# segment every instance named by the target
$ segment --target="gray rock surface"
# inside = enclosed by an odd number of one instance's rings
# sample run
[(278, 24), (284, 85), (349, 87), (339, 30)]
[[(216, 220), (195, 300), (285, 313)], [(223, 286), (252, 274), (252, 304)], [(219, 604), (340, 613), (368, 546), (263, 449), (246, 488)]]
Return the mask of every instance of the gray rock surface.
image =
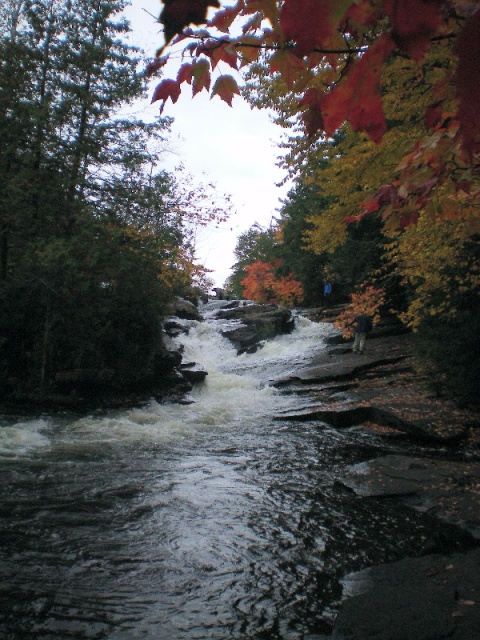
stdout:
[(235, 320), (240, 323), (221, 333), (236, 346), (239, 354), (245, 352), (254, 353), (263, 341), (282, 334), (289, 333), (294, 329), (295, 323), (294, 318), (290, 310), (281, 308), (276, 305), (268, 304), (239, 304), (229, 306), (229, 308), (220, 309), (215, 316), (220, 319)]
[(472, 536), (480, 540), (480, 462), (468, 462), (393, 455), (388, 455), (352, 466), (339, 482), (354, 491), (357, 495), (365, 497), (399, 497), (405, 503), (419, 510), (427, 513), (469, 532)]
[(410, 558), (394, 563), (371, 568), (348, 576), (344, 582), (346, 592), (350, 594), (344, 603), (337, 618), (332, 640), (473, 640), (480, 639), (480, 548), (448, 556), (432, 555), (419, 558)]
[[(319, 428), (328, 424), (340, 428), (364, 429), (386, 438), (408, 438), (452, 447), (452, 460), (394, 455), (381, 457), (353, 466), (338, 476), (338, 482), (366, 500), (372, 500), (372, 510), (379, 499), (395, 500), (443, 521), (453, 533), (460, 553), (451, 553), (451, 548), (439, 549), (438, 541), (426, 544), (424, 556), (374, 567), (346, 576), (342, 603), (331, 636), (310, 636), (313, 640), (480, 640), (480, 462), (462, 460), (455, 446), (463, 441), (475, 449), (480, 443), (480, 423), (478, 414), (455, 406), (452, 402), (431, 393), (428, 383), (415, 369), (411, 352), (411, 337), (390, 327), (369, 336), (365, 355), (361, 356), (351, 353), (351, 344), (334, 335), (329, 347), (313, 358), (309, 364), (287, 379), (277, 381), (276, 386), (283, 392), (308, 397), (303, 408), (277, 416), (282, 420), (310, 420), (318, 423)], [(335, 316), (333, 310), (318, 310), (318, 321), (332, 320)]]

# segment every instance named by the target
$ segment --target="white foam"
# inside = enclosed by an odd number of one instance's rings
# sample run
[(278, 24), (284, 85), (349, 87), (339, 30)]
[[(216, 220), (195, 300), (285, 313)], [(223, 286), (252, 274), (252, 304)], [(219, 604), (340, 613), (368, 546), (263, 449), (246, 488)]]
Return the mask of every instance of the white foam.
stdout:
[[(237, 356), (235, 347), (218, 332), (222, 329), (213, 322), (193, 323), (188, 334), (176, 339), (184, 345), (183, 362), (195, 362), (208, 372), (205, 382), (195, 385), (190, 395), (193, 403), (184, 405), (152, 402), (147, 406), (101, 416), (87, 416), (49, 429), (48, 434), (55, 442), (54, 446), (86, 451), (90, 448), (98, 451), (100, 446), (115, 447), (130, 443), (162, 444), (174, 440), (192, 437), (206, 429), (221, 429), (234, 425), (237, 430), (260, 418), (269, 418), (288, 406), (292, 399), (281, 395), (269, 384), (269, 380), (283, 376), (298, 363), (324, 347), (324, 338), (331, 333), (331, 326), (311, 322), (298, 316), (294, 332), (265, 341), (263, 348), (254, 353)], [(42, 419), (4, 427), (0, 432), (0, 455), (18, 455), (27, 451), (43, 449), (52, 443), (44, 432), (46, 424)]]
[(25, 455), (35, 450), (44, 449), (50, 447), (50, 438), (42, 432), (48, 427), (48, 422), (42, 419), (19, 422), (13, 425), (4, 426), (0, 426), (0, 456), (5, 456), (9, 457)]

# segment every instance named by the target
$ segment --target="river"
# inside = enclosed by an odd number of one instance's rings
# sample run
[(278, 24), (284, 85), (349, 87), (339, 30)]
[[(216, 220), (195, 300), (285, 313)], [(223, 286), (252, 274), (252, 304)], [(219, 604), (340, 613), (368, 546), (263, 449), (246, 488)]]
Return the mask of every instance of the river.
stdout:
[(280, 393), (269, 382), (291, 373), (323, 346), (332, 328), (298, 316), (294, 333), (271, 340), (255, 354), (237, 356), (231, 344), (218, 333), (223, 323), (210, 318), (219, 303), (205, 306), (206, 323), (190, 322), (190, 335), (179, 338), (185, 347), (184, 361), (197, 361), (209, 371), (207, 379), (190, 393), (191, 404), (160, 404), (153, 401), (139, 408), (78, 416), (66, 413), (34, 416), (2, 415), (0, 425), (1, 514), (0, 523), (0, 636), (6, 640), (112, 639), (181, 640), (274, 640), (312, 640), (328, 633), (341, 597), (341, 578), (351, 570), (420, 553), (441, 525), (392, 502), (358, 498), (335, 482), (347, 465), (389, 452), (412, 452), (412, 445), (389, 442), (355, 429), (337, 430), (325, 424), (273, 421), (272, 417), (308, 401), (304, 396)]

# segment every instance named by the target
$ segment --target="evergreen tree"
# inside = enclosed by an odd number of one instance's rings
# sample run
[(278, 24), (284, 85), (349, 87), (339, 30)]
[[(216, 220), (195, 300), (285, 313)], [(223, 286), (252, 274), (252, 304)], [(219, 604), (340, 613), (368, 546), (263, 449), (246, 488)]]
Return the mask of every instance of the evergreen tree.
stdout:
[(327, 257), (323, 255), (318, 255), (306, 250), (304, 239), (305, 232), (310, 228), (307, 218), (314, 211), (319, 211), (326, 206), (328, 200), (322, 196), (320, 190), (314, 185), (298, 181), (294, 188), (289, 192), (280, 210), (280, 223), (282, 241), (281, 254), (284, 263), (302, 283), (305, 296), (304, 303), (307, 307), (323, 303), (323, 286), (328, 278), (327, 263)]
[(124, 391), (151, 379), (161, 338), (158, 321), (176, 290), (190, 282), (192, 273), (188, 226), (184, 220), (179, 184), (162, 171), (151, 171), (159, 159), (155, 151), (163, 140), (169, 123), (167, 119), (148, 124), (117, 116), (121, 107), (136, 98), (145, 98), (143, 81), (136, 72), (139, 51), (121, 41), (129, 26), (119, 16), (124, 6), (123, 0), (10, 0), (0, 13), (0, 133), (3, 143), (0, 147), (0, 381), (4, 397), (52, 391), (76, 376), (85, 389), (108, 387)]

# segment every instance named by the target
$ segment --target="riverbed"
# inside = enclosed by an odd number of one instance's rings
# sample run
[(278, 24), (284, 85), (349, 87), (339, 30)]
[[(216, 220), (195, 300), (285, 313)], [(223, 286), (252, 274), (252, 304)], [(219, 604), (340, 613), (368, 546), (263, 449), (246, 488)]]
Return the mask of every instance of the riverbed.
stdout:
[(214, 306), (205, 309), (206, 323), (189, 322), (189, 334), (180, 338), (185, 347), (184, 361), (197, 361), (209, 371), (206, 381), (193, 389), (185, 404), (160, 404), (154, 401), (129, 410), (76, 415), (67, 413), (30, 416), (2, 415), (0, 431), (1, 513), (0, 631), (7, 640), (85, 639), (210, 640), (218, 639), (310, 640), (330, 632), (342, 594), (341, 577), (354, 570), (422, 553), (437, 537), (453, 535), (438, 522), (388, 500), (363, 500), (337, 482), (348, 465), (388, 453), (426, 454), (439, 452), (402, 442), (389, 442), (354, 428), (340, 431), (324, 423), (271, 420), (283, 412), (295, 409), (301, 400), (294, 395), (284, 395), (271, 384), (306, 363), (323, 345), (332, 327), (298, 317), (294, 333), (273, 339), (255, 354), (239, 355), (219, 332), (221, 325), (213, 319)]

